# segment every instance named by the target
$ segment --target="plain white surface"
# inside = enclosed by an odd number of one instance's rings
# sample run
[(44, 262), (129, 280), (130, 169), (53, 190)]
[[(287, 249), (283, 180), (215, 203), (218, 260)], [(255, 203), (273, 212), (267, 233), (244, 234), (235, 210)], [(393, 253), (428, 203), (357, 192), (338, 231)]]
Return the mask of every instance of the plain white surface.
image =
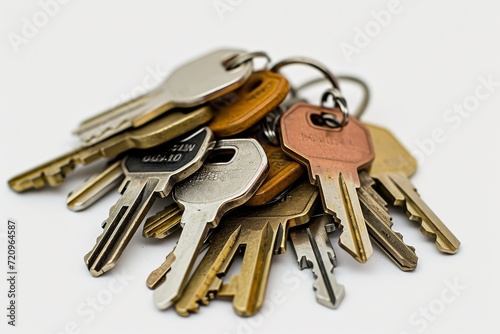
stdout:
[[(496, 212), (499, 182), (494, 172), (499, 163), (500, 51), (498, 40), (500, 6), (490, 1), (399, 1), (396, 12), (381, 25), (375, 20), (375, 14), (392, 6), (391, 1), (281, 1), (210, 0), (206, 1), (67, 1), (45, 23), (40, 3), (3, 0), (0, 5), (0, 94), (2, 155), (1, 174), (1, 262), (6, 263), (6, 220), (13, 217), (19, 224), (18, 328), (5, 325), (6, 280), (0, 280), (2, 332), (15, 333), (165, 333), (283, 333), (287, 332), (384, 333), (481, 333), (497, 331), (498, 301), (500, 297), (496, 284), (496, 246), (500, 230)], [(247, 319), (236, 316), (229, 301), (215, 301), (190, 318), (179, 317), (172, 309), (162, 313), (153, 306), (152, 293), (145, 287), (145, 279), (175, 244), (175, 237), (164, 241), (147, 241), (137, 234), (112, 273), (94, 279), (84, 266), (83, 255), (90, 250), (111, 205), (118, 199), (114, 193), (83, 213), (73, 213), (65, 208), (65, 195), (98, 167), (79, 168), (61, 187), (17, 195), (6, 186), (9, 177), (79, 145), (71, 133), (78, 123), (151, 85), (177, 65), (208, 50), (225, 46), (267, 51), (274, 61), (297, 55), (312, 57), (328, 65), (336, 73), (356, 74), (368, 81), (374, 96), (363, 120), (389, 127), (410, 150), (422, 150), (417, 143), (427, 142), (436, 132), (440, 142), (421, 161), (413, 181), (422, 196), (463, 243), (457, 255), (442, 255), (399, 210), (394, 210), (394, 229), (404, 234), (406, 243), (416, 246), (419, 262), (416, 272), (405, 273), (396, 268), (377, 248), (367, 264), (358, 264), (337, 246), (338, 235), (331, 236), (338, 256), (337, 280), (346, 287), (346, 298), (338, 310), (330, 310), (314, 302), (311, 271), (299, 271), (292, 252), (274, 258), (265, 307), (257, 316)], [(11, 42), (15, 33), (21, 38), (26, 20), (33, 22), (33, 15), (44, 25), (15, 48)], [(342, 52), (341, 45), (360, 46), (350, 59)], [(368, 29), (372, 37), (362, 46), (358, 30)], [(291, 82), (300, 82), (303, 71), (290, 69)], [(469, 110), (461, 115), (449, 110), (464, 103)], [(498, 83), (488, 88), (480, 80), (487, 79)], [(317, 73), (304, 70), (309, 78)], [(460, 289), (448, 288), (456, 282)]]

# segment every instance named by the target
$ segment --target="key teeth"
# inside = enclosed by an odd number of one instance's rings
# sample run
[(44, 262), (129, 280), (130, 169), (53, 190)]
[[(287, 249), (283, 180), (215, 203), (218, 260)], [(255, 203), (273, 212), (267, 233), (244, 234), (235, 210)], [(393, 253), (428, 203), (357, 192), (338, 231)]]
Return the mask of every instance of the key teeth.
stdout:
[(105, 127), (83, 131), (79, 133), (77, 132), (78, 137), (87, 145), (93, 145), (101, 141), (101, 138), (106, 138), (108, 133), (115, 131), (123, 126), (130, 125), (130, 121), (125, 119), (121, 119), (118, 123), (113, 121), (107, 122)]
[(448, 254), (453, 254), (457, 253), (460, 243), (455, 247), (451, 248), (447, 246), (443, 239), (438, 237), (438, 236), (433, 230), (431, 226), (428, 221), (424, 219), (418, 214), (413, 206), (405, 200), (403, 203), (405, 213), (410, 220), (419, 223), (419, 229), (424, 236), (428, 237), (433, 239), (435, 244), (439, 251)]

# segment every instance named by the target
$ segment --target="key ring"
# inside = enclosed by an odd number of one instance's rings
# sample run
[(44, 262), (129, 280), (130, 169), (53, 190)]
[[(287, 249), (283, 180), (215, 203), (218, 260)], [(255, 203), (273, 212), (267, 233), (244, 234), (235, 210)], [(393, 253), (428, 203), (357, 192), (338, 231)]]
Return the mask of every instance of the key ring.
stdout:
[[(261, 127), (265, 139), (271, 144), (276, 146), (279, 145), (279, 126), (278, 128), (279, 119), (284, 111), (281, 107), (279, 107), (270, 112), (263, 120), (261, 123)], [(371, 97), (371, 93), (368, 85), (361, 79), (357, 77), (349, 75), (340, 75), (336, 77), (339, 82), (348, 81), (358, 84), (362, 88), (363, 94), (362, 100), (355, 112), (353, 116), (359, 119), (362, 116), (366, 109)], [(324, 82), (328, 80), (323, 77), (320, 77), (306, 82), (296, 87), (290, 86), (290, 95), (292, 101), (305, 101), (299, 97), (299, 92), (316, 84)], [(328, 114), (323, 117), (323, 123), (332, 122), (334, 126), (338, 127), (338, 120), (335, 118), (331, 119)], [(330, 96), (327, 90), (324, 95)]]
[(257, 51), (253, 52), (247, 52), (240, 54), (227, 60), (223, 62), (223, 64), (228, 71), (234, 69), (243, 64), (247, 62), (251, 61), (256, 58), (264, 58), (266, 59), (266, 63), (265, 67), (268, 67), (267, 66), (271, 61), (270, 57), (265, 52), (261, 51)]
[[(356, 84), (360, 86), (363, 92), (363, 97), (360, 104), (356, 110), (353, 114), (358, 120), (364, 113), (368, 105), (371, 98), (371, 92), (369, 87), (366, 82), (359, 78), (354, 76), (348, 75), (338, 75), (337, 78), (339, 82), (344, 81), (348, 81)], [(320, 77), (306, 82), (299, 86), (290, 88), (290, 93), (293, 98), (297, 97), (299, 92), (302, 90), (319, 83), (325, 82), (327, 79)]]
[[(292, 57), (276, 63), (270, 70), (274, 72), (278, 72), (284, 66), (295, 64), (300, 64), (310, 66), (320, 71), (324, 76), (332, 85), (333, 88), (325, 92), (322, 97), (321, 106), (326, 108), (325, 103), (330, 96), (333, 97), (334, 107), (338, 107), (342, 114), (342, 119), (338, 121), (334, 115), (325, 112), (321, 113), (321, 119), (317, 120), (322, 124), (332, 128), (343, 128), (349, 122), (349, 112), (346, 101), (341, 92), (337, 79), (329, 69), (321, 63), (316, 61), (316, 60), (304, 57)], [(291, 94), (294, 94), (293, 89)]]

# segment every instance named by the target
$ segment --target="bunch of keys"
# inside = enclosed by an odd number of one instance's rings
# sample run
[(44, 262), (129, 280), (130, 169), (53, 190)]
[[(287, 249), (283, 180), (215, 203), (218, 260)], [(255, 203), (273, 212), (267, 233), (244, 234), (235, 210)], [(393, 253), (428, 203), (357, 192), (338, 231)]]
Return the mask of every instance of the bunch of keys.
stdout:
[[(231, 298), (236, 314), (249, 317), (258, 312), (264, 301), (273, 256), (285, 253), (290, 241), (300, 269), (311, 268), (314, 277), (313, 288), (318, 303), (333, 309), (340, 306), (346, 290), (332, 273), (337, 263), (330, 232), (340, 229), (339, 246), (358, 262), (365, 263), (373, 253), (372, 241), (403, 271), (414, 271), (418, 263), (415, 248), (406, 244), (401, 234), (393, 230), (387, 204), (402, 206), (410, 219), (418, 223), (423, 234), (433, 239), (440, 252), (451, 254), (457, 253), (460, 242), (420, 197), (408, 177), (416, 171), (416, 161), (388, 130), (361, 122), (359, 118), (366, 107), (369, 95), (367, 86), (354, 77), (340, 78), (361, 83), (367, 97), (354, 116), (350, 114), (336, 77), (323, 65), (309, 58), (290, 58), (277, 63), (269, 69), (254, 71), (253, 60), (260, 57), (270, 60), (266, 53), (221, 49), (204, 55), (179, 67), (158, 87), (146, 94), (82, 122), (75, 132), (82, 140), (82, 147), (9, 180), (10, 187), (17, 192), (59, 185), (78, 164), (88, 164), (100, 158), (110, 159), (103, 171), (87, 180), (67, 197), (68, 208), (74, 211), (85, 210), (111, 190), (117, 189), (121, 196), (111, 208), (94, 245), (83, 259), (92, 276), (99, 276), (113, 269), (143, 221), (142, 236), (149, 238), (163, 239), (182, 229), (177, 244), (147, 278), (147, 286), (152, 289), (154, 302), (159, 309), (175, 308), (179, 315), (187, 316), (216, 298)], [(320, 105), (311, 104), (296, 96), (299, 89), (291, 89), (288, 80), (278, 71), (291, 64), (307, 65), (320, 71), (332, 87), (323, 94)], [(164, 209), (146, 218), (156, 198), (168, 198)], [(226, 276), (236, 256), (242, 256), (241, 272)], [(334, 107), (326, 107), (331, 97)]]

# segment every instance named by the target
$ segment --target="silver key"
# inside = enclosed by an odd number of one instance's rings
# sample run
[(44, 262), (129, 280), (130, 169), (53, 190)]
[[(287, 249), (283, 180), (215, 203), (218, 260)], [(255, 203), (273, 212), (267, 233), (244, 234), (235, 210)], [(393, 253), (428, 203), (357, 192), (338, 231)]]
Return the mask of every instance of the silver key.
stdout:
[(122, 195), (118, 201), (110, 210), (109, 216), (103, 224), (104, 231), (97, 239), (95, 246), (84, 258), (87, 266), (93, 276), (99, 276), (114, 267), (119, 258), (131, 239), (147, 212), (154, 202), (155, 197), (166, 197), (170, 192), (174, 184), (188, 177), (200, 168), (208, 150), (212, 144), (213, 134), (209, 128), (205, 127), (181, 140), (168, 143), (154, 149), (145, 152), (137, 151), (123, 160), (122, 167), (126, 176), (119, 190)]
[(219, 152), (225, 154), (231, 152), (235, 155), (227, 162), (205, 163), (202, 168), (187, 180), (176, 186), (174, 190), (174, 199), (184, 211), (181, 221), (183, 228), (181, 235), (173, 252), (175, 260), (166, 276), (166, 281), (154, 291), (154, 301), (158, 308), (165, 309), (174, 304), (180, 297), (186, 285), (196, 258), (209, 230), (216, 227), (224, 213), (250, 199), (268, 174), (268, 161), (264, 150), (255, 139), (228, 139), (221, 140), (216, 144), (213, 153)]
[(345, 290), (343, 285), (337, 283), (333, 270), (336, 265), (336, 256), (329, 238), (326, 232), (332, 232), (335, 228), (331, 215), (322, 214), (307, 224), (290, 230), (289, 236), (296, 254), (300, 269), (311, 268), (315, 279), (313, 286), (316, 296), (317, 302), (330, 308), (337, 308), (343, 299), (345, 294)]
[(130, 101), (124, 103), (82, 122), (74, 132), (84, 142), (89, 145), (94, 144), (131, 127), (137, 127), (157, 117), (161, 114), (175, 107), (190, 107), (202, 104), (212, 100), (240, 87), (252, 73), (252, 62), (246, 62), (231, 70), (226, 70), (223, 62), (244, 52), (240, 50), (222, 49), (211, 52), (182, 65), (172, 72), (163, 83), (148, 93)]
[(113, 189), (117, 189), (122, 182), (125, 176), (123, 172), (121, 159), (115, 160), (107, 164), (105, 169), (89, 178), (80, 186), (67, 195), (67, 204), (68, 208), (73, 211), (80, 211), (85, 210)]

